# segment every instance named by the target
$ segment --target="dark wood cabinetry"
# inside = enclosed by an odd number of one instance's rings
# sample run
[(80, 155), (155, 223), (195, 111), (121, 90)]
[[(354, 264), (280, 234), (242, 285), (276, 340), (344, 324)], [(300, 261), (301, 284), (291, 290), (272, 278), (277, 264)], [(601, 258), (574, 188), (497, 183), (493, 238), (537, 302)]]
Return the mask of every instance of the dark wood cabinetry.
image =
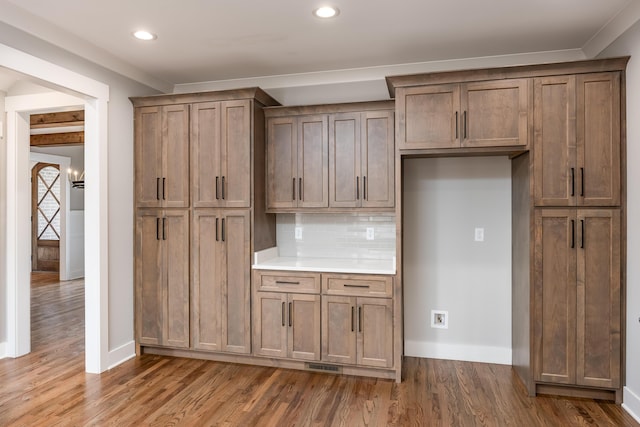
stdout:
[(530, 78), (515, 79), (434, 85), (410, 85), (399, 87), (395, 89), (398, 126), (397, 131), (397, 143), (400, 150), (415, 149), (434, 149), (514, 146), (527, 146), (530, 120)]

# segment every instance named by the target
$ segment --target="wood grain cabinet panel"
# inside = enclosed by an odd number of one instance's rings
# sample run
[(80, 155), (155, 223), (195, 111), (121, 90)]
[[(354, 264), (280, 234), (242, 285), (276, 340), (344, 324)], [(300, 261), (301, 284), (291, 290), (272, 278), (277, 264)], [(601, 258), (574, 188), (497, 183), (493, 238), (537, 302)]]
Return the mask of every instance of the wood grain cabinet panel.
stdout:
[(392, 111), (370, 111), (362, 112), (331, 114), (329, 120), (329, 206), (353, 208), (358, 207), (385, 208), (394, 206), (395, 202), (394, 182), (395, 177), (394, 160), (394, 116)]
[(620, 211), (616, 209), (544, 209), (536, 211), (535, 256), (534, 336), (535, 340), (535, 381), (607, 388), (617, 388), (620, 384), (621, 351), (620, 346), (621, 323), (620, 268)]
[(400, 87), (396, 89), (396, 107), (398, 115), (397, 143), (400, 150), (415, 149), (428, 149), (517, 146), (528, 146), (529, 121), (529, 78), (456, 84), (430, 85), (411, 87)]
[(138, 340), (141, 344), (158, 345), (180, 348), (189, 348), (189, 212), (185, 210), (146, 210), (138, 212), (136, 219), (136, 258), (137, 262), (136, 279), (138, 284), (136, 302), (138, 314), (136, 318)]
[(534, 168), (535, 202), (537, 206), (620, 206), (620, 178), (621, 174), (620, 139), (620, 74), (616, 72), (534, 78)]
[(147, 107), (137, 108), (135, 113), (136, 129), (135, 149), (136, 169), (136, 203), (138, 207), (189, 207), (189, 105), (171, 105), (169, 106)]
[(192, 303), (193, 347), (200, 350), (221, 351), (247, 354), (251, 352), (250, 339), (250, 238), (249, 211), (241, 210), (203, 209), (193, 211), (192, 261)]

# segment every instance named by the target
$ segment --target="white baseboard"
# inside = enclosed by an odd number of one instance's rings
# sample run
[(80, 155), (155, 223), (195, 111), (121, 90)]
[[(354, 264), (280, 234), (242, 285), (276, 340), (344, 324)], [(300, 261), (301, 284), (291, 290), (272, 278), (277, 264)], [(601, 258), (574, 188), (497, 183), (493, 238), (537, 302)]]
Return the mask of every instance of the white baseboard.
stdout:
[(5, 342), (0, 342), (0, 359), (6, 358), (7, 356), (7, 343)]
[(640, 397), (629, 388), (624, 386), (623, 393), (623, 402), (622, 406), (634, 419), (640, 423)]
[(73, 280), (85, 277), (85, 273), (84, 270), (75, 270), (68, 273), (68, 279), (66, 280)]
[(501, 347), (449, 344), (429, 342), (405, 341), (405, 355), (413, 357), (454, 360), (511, 365), (512, 363), (512, 349)]
[(106, 369), (111, 369), (120, 364), (136, 356), (135, 351), (135, 341), (131, 341), (115, 349), (110, 351), (108, 355), (108, 368)]

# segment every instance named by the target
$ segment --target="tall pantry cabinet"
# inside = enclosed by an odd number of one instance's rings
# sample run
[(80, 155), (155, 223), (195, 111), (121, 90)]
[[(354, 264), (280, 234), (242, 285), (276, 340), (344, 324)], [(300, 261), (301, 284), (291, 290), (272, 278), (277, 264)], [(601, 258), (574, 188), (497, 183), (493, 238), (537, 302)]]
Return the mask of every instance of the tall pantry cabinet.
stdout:
[(135, 116), (135, 333), (139, 352), (164, 349), (251, 354), (250, 303), (251, 258), (254, 252), (275, 246), (275, 216), (265, 214), (264, 158), (265, 152), (263, 107), (279, 104), (259, 88), (228, 91), (132, 98)]

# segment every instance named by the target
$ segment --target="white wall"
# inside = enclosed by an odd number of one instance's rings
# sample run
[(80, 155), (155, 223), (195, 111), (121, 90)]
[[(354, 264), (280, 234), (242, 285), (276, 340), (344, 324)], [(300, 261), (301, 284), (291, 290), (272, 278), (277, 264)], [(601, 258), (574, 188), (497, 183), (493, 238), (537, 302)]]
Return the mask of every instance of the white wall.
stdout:
[(626, 385), (623, 399), (625, 408), (630, 412), (640, 421), (640, 265), (637, 261), (640, 257), (640, 224), (637, 220), (640, 216), (640, 190), (638, 186), (640, 179), (640, 169), (637, 165), (640, 161), (640, 23), (637, 23), (624, 34), (602, 53), (600, 57), (609, 57), (631, 55), (626, 74), (627, 114), (627, 207), (627, 312), (626, 335)]
[(84, 277), (84, 240), (85, 236), (84, 229), (84, 210), (71, 210), (69, 213), (69, 222), (67, 230), (69, 234), (69, 246), (68, 275), (68, 279), (70, 280)]
[[(404, 303), (405, 353), (410, 356), (511, 364), (511, 168), (509, 159), (505, 157), (460, 158), (409, 159), (404, 161), (404, 204), (403, 233)], [(431, 310), (448, 310), (448, 329), (431, 328)], [(475, 228), (484, 228), (484, 241), (477, 243), (474, 239)]]
[[(5, 229), (6, 219), (6, 189), (5, 174), (0, 172), (0, 277), (6, 277), (6, 233)], [(6, 283), (0, 279), (0, 359), (6, 355), (5, 344), (7, 338), (7, 330), (6, 303), (7, 290)], [(5, 102), (5, 92), (0, 91), (0, 171), (6, 170), (6, 149), (5, 151), (7, 129), (6, 125)]]
[[(84, 170), (84, 148), (81, 144), (74, 146), (50, 147), (31, 147), (29, 151), (33, 152), (68, 157), (71, 159), (71, 168), (80, 172)], [(71, 188), (70, 195), (70, 210), (84, 210), (84, 190), (80, 189)]]
[[(133, 330), (133, 158), (133, 109), (128, 98), (132, 96), (141, 96), (157, 93), (151, 89), (98, 66), (84, 59), (25, 33), (0, 21), (0, 43), (11, 47), (107, 84), (110, 89), (108, 109), (109, 120), (108, 124), (109, 204), (108, 223), (109, 233), (109, 265), (108, 304), (109, 366), (134, 355)], [(7, 198), (3, 197), (1, 203)]]

